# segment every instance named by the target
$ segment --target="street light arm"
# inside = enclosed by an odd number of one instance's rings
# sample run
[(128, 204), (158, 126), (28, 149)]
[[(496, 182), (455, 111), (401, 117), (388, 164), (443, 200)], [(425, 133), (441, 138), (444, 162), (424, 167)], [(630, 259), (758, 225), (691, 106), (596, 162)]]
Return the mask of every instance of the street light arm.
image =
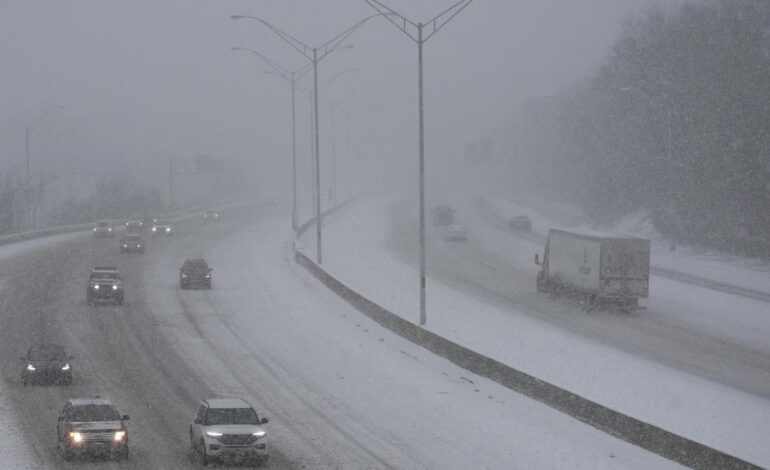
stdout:
[[(377, 0), (363, 0), (382, 15), (395, 26), (415, 42), (419, 41), (418, 37), (409, 32), (407, 26), (411, 26), (418, 29), (418, 25), (399, 13)], [(402, 24), (400, 24), (392, 17), (395, 16), (401, 20)]]
[(318, 56), (318, 62), (328, 55), (336, 49), (354, 32), (364, 24), (375, 17), (388, 15), (391, 13), (378, 13), (364, 18), (332, 38), (322, 45), (320, 48), (323, 52)]
[(50, 112), (56, 109), (65, 109), (64, 106), (52, 106), (42, 113), (38, 118), (34, 120), (32, 124), (27, 127), (29, 133), (33, 132), (37, 126), (41, 123)]
[[(425, 24), (433, 24), (433, 31), (426, 36), (422, 41), (427, 41), (463, 10), (474, 0), (461, 0), (456, 3), (437, 15)], [(448, 15), (448, 18), (442, 20), (441, 18)]]
[(334, 81), (340, 77), (349, 73), (354, 73), (358, 72), (358, 69), (347, 69), (338, 73), (319, 86), (319, 92), (324, 90), (327, 87)]
[(243, 51), (252, 53), (263, 61), (269, 66), (278, 74), (285, 78), (289, 79), (291, 72), (262, 54), (253, 49), (240, 47), (231, 47), (231, 51)]
[(313, 58), (311, 53), (313, 48), (284, 31), (264, 20), (258, 17), (246, 15), (232, 15), (231, 19), (235, 20), (242, 19), (249, 19), (257, 21), (261, 23), (276, 34), (293, 48), (299, 52), (309, 60), (312, 62)]

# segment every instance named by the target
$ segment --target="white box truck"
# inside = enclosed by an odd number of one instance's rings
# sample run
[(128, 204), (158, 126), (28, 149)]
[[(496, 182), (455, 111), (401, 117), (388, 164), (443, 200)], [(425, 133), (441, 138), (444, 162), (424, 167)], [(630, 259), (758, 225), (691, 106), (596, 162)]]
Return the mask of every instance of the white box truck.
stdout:
[(542, 267), (537, 279), (537, 292), (575, 294), (584, 298), (586, 310), (601, 304), (610, 304), (619, 306), (624, 310), (632, 310), (639, 307), (638, 298), (648, 298), (649, 289), (650, 241), (633, 237), (603, 236), (575, 233), (550, 228), (542, 261), (536, 253), (535, 262)]

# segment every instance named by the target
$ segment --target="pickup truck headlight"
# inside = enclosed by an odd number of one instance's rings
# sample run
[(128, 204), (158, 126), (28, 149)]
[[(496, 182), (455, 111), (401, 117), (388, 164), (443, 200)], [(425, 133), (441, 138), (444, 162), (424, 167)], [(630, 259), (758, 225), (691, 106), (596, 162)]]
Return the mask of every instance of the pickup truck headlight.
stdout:
[(70, 366), (67, 362), (62, 368), (62, 371), (68, 371), (70, 370)]
[(125, 438), (126, 432), (122, 430), (115, 432), (114, 439), (115, 442), (120, 442), (124, 440)]
[(69, 435), (73, 443), (80, 443), (83, 441), (83, 437), (81, 433), (79, 432), (70, 432)]
[(27, 369), (29, 371), (35, 371), (36, 369), (32, 364), (28, 364)]

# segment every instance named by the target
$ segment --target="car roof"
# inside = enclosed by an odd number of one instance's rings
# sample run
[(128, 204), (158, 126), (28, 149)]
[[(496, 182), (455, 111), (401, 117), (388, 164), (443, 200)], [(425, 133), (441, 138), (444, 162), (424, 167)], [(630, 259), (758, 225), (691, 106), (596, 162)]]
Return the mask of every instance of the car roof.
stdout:
[(247, 408), (251, 409), (252, 407), (249, 403), (242, 399), (238, 398), (219, 398), (215, 399), (207, 399), (202, 401), (211, 409), (222, 409), (243, 408)]
[(73, 398), (68, 401), (73, 406), (99, 405), (104, 405), (115, 406), (109, 399), (98, 397), (79, 397), (77, 398)]

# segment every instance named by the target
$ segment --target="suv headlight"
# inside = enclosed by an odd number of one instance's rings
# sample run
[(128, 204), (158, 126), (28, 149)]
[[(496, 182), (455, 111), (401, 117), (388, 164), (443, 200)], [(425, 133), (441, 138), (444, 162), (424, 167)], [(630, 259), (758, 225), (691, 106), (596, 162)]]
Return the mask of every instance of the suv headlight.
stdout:
[(265, 436), (266, 434), (266, 432), (264, 431), (258, 431), (253, 433), (253, 436), (260, 438)]
[(206, 434), (210, 437), (221, 437), (223, 434), (224, 433), (212, 431), (207, 431)]
[(36, 369), (32, 364), (28, 364), (27, 369), (29, 371), (35, 371)]
[(69, 435), (71, 439), (74, 443), (81, 443), (83, 440), (82, 434), (79, 432), (70, 432)]
[(101, 287), (97, 284), (95, 285), (93, 285), (93, 287), (95, 290), (99, 290), (100, 288)]
[(115, 432), (114, 439), (115, 442), (120, 442), (124, 440), (126, 433), (125, 431), (121, 430)]
[(119, 286), (117, 284), (113, 284), (115, 285), (112, 285), (112, 289), (114, 290), (118, 290)]
[(67, 362), (62, 368), (62, 371), (68, 371), (70, 370), (70, 366)]

